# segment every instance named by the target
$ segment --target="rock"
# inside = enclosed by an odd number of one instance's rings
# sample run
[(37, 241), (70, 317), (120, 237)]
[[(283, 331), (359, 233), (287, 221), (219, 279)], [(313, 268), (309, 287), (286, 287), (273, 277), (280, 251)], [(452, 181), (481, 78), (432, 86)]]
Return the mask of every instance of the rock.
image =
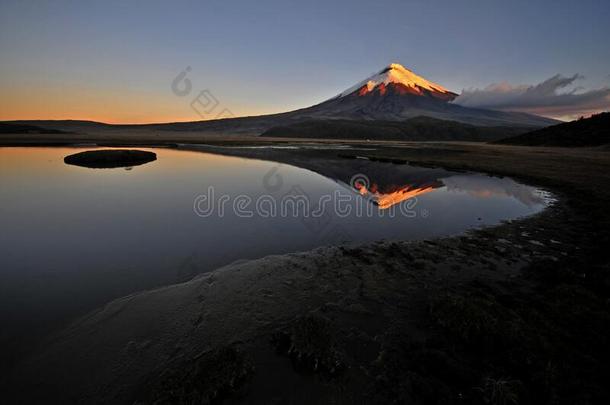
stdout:
[(112, 149), (108, 150), (101, 150), (85, 151), (70, 155), (63, 159), (66, 164), (90, 168), (107, 168), (128, 167), (140, 165), (156, 160), (156, 154), (148, 151), (118, 149)]

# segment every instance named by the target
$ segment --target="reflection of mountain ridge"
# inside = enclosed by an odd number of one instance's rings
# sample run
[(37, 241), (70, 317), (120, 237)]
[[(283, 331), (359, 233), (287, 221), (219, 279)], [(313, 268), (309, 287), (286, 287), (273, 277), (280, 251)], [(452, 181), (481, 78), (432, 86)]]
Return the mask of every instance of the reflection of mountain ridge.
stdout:
[(545, 196), (534, 188), (519, 183), (507, 177), (498, 178), (474, 173), (467, 175), (453, 175), (442, 180), (448, 191), (454, 191), (467, 193), (476, 197), (485, 198), (500, 196), (512, 197), (528, 207), (535, 205), (542, 204), (546, 202)]
[(448, 191), (464, 192), (477, 197), (496, 196), (505, 196), (514, 198), (529, 207), (547, 202), (546, 196), (535, 188), (517, 182), (509, 178), (493, 177), (478, 173), (458, 173), (439, 168), (430, 168), (383, 162), (372, 161), (367, 159), (351, 159), (322, 157), (309, 150), (272, 151), (260, 149), (216, 149), (208, 147), (207, 150), (216, 153), (279, 162), (311, 171), (349, 188), (355, 192), (359, 192), (351, 182), (354, 177), (368, 179), (367, 194), (376, 205), (387, 207), (410, 198), (407, 193), (412, 192), (414, 196), (431, 192), (445, 186)]

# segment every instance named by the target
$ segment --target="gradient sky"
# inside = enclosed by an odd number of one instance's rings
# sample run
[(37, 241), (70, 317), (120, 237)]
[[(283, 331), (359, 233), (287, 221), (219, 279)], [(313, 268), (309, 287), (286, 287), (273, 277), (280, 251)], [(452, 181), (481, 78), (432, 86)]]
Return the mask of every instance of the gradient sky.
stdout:
[[(291, 1), (287, 0), (227, 1), (56, 1), (0, 0), (0, 119), (88, 119), (109, 122), (158, 122), (202, 119), (190, 108), (190, 101), (200, 90), (209, 89), (222, 106), (239, 116), (291, 110), (324, 101), (395, 60), (419, 74), (458, 93), (465, 89), (484, 88), (491, 84), (536, 85), (559, 73), (564, 76), (583, 75), (573, 82), (580, 92), (610, 87), (610, 2), (606, 0), (588, 1), (497, 1), (493, 0), (451, 1)], [(172, 80), (189, 65), (193, 94), (181, 98), (171, 91)]]

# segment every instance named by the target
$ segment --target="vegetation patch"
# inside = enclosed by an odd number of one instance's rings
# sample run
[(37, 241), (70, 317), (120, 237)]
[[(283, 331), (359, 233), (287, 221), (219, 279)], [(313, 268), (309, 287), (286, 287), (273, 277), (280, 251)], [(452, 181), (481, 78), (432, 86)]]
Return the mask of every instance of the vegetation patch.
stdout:
[(254, 367), (244, 352), (233, 346), (225, 346), (213, 350), (207, 351), (186, 363), (176, 364), (163, 372), (152, 390), (151, 399), (145, 403), (162, 404), (212, 404), (221, 402), (224, 398), (238, 394), (254, 372)]
[(329, 320), (320, 316), (308, 315), (293, 322), (286, 330), (275, 333), (271, 339), (278, 353), (289, 356), (296, 371), (319, 374), (326, 377), (332, 378), (343, 372), (345, 368), (344, 355), (339, 351), (335, 333)]

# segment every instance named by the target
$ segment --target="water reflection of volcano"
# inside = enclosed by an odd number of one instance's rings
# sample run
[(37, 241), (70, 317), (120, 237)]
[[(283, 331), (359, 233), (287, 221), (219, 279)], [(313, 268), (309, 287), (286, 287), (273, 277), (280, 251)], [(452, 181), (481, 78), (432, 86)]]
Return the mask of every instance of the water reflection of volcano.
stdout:
[[(449, 199), (456, 198), (458, 202), (460, 194), (487, 200), (508, 197), (530, 208), (545, 205), (552, 200), (544, 191), (517, 182), (509, 178), (493, 177), (478, 173), (465, 173), (447, 170), (439, 167), (425, 167), (369, 160), (365, 158), (346, 159), (337, 157), (322, 157), (302, 151), (298, 153), (274, 154), (272, 160), (312, 171), (329, 179), (354, 192), (358, 193), (381, 209), (392, 207), (413, 197), (425, 195), (427, 199), (437, 199), (435, 191), (443, 192), (439, 199)], [(354, 178), (366, 180), (360, 187), (355, 184)], [(259, 157), (265, 159), (270, 157), (262, 153)], [(247, 154), (252, 155), (251, 149)]]
[(369, 199), (381, 209), (386, 209), (414, 197), (423, 195), (442, 188), (450, 192), (465, 193), (479, 198), (510, 197), (529, 207), (545, 204), (547, 196), (539, 190), (517, 182), (509, 178), (500, 178), (474, 173), (465, 174), (452, 172), (439, 168), (426, 168), (365, 161), (350, 161), (351, 165), (329, 165), (319, 172), (329, 177), (335, 177), (363, 196)]
[(381, 210), (386, 209), (414, 197), (428, 193), (443, 187), (444, 183), (440, 179), (450, 176), (454, 173), (441, 168), (429, 168), (373, 161), (362, 159), (352, 159), (350, 160), (312, 160), (305, 162), (299, 162), (299, 166), (307, 168), (336, 181), (340, 184), (358, 193), (377, 206)]
[(373, 162), (368, 160), (347, 160), (328, 163), (322, 167), (317, 168), (316, 171), (324, 176), (337, 179), (339, 183), (344, 184), (371, 201), (381, 209), (386, 209), (414, 197), (431, 192), (445, 185), (440, 179), (451, 175), (452, 173), (441, 168), (428, 168), (388, 163)]
[(443, 182), (436, 180), (438, 181), (430, 182), (425, 184), (417, 185), (412, 184), (400, 186), (390, 186), (380, 187), (377, 183), (373, 183), (368, 187), (364, 184), (358, 182), (353, 185), (359, 192), (361, 195), (370, 197), (376, 205), (378, 205), (380, 209), (386, 209), (409, 199), (432, 191), (443, 186)]

